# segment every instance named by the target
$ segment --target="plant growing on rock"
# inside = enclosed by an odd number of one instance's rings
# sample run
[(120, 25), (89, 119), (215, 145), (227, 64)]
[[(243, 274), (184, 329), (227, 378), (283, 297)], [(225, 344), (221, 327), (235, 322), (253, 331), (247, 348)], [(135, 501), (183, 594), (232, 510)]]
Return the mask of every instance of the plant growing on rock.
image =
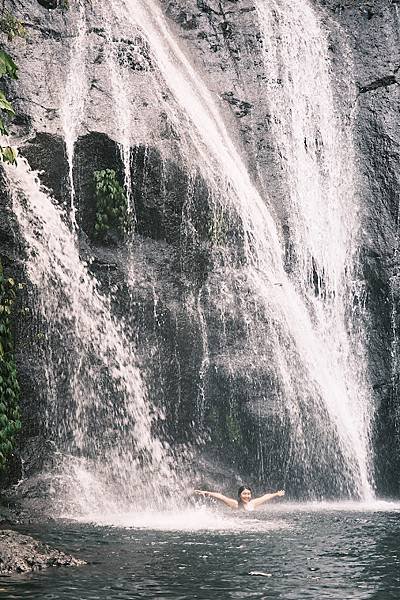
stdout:
[(104, 169), (93, 173), (95, 183), (96, 205), (96, 214), (95, 231), (96, 237), (104, 240), (108, 234), (113, 232), (122, 238), (132, 227), (132, 220), (128, 208), (126, 193), (117, 178), (116, 173), (113, 169)]
[(16, 435), (19, 431), (21, 427), (19, 404), (20, 389), (17, 377), (16, 367), (14, 355), (14, 348), (11, 321), (12, 310), (16, 296), (14, 279), (4, 277), (2, 266), (0, 261), (0, 469), (3, 469), (6, 463), (7, 456), (13, 449)]
[(9, 11), (4, 9), (4, 5), (0, 19), (0, 31), (6, 34), (8, 41), (12, 41), (16, 37), (25, 37), (26, 31), (24, 24), (18, 19)]
[[(8, 41), (12, 41), (17, 36), (24, 37), (26, 32), (23, 24), (11, 13), (4, 8), (4, 3), (3, 1), (2, 11), (0, 19), (0, 31), (7, 36)], [(5, 76), (14, 80), (18, 79), (18, 68), (9, 54), (3, 50), (0, 50), (0, 85), (3, 83)], [(15, 114), (12, 104), (7, 98), (3, 90), (0, 90), (0, 135), (9, 135), (6, 124)], [(15, 148), (8, 146), (0, 146), (0, 160), (11, 164), (15, 164), (17, 154)]]
[[(8, 135), (8, 131), (6, 126), (6, 122), (15, 115), (14, 109), (2, 90), (0, 90), (0, 135)], [(4, 51), (0, 49), (0, 84), (3, 77), (9, 77), (13, 79), (17, 79), (17, 67), (11, 57)], [(0, 146), (0, 160), (12, 164), (16, 164), (16, 150), (9, 146)]]

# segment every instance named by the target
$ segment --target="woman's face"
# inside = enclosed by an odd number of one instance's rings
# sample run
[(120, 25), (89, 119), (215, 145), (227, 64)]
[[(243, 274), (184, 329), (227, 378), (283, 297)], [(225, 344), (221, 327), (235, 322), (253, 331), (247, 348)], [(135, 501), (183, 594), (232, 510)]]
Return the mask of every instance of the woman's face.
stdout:
[(248, 489), (246, 489), (241, 492), (240, 497), (243, 502), (243, 503), (247, 504), (251, 499), (251, 491)]

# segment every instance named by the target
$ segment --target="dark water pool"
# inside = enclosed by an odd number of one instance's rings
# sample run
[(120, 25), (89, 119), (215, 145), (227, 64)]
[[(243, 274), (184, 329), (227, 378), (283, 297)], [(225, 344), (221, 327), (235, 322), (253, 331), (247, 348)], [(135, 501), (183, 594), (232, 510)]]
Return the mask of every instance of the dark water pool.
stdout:
[(172, 599), (177, 600), (208, 599), (330, 599), (372, 599), (377, 600), (400, 599), (400, 512), (387, 510), (365, 511), (327, 508), (323, 510), (293, 508), (270, 510), (253, 515), (227, 516), (213, 513), (207, 530), (207, 512), (198, 519), (195, 511), (181, 516), (183, 531), (178, 530), (180, 515), (154, 516), (155, 529), (150, 529), (152, 516), (148, 514), (146, 526), (133, 520), (136, 528), (129, 528), (129, 517), (124, 526), (115, 527), (62, 522), (33, 527), (26, 527), (22, 530), (90, 562), (84, 567), (52, 569), (34, 574), (0, 578), (0, 597), (10, 599), (67, 600)]

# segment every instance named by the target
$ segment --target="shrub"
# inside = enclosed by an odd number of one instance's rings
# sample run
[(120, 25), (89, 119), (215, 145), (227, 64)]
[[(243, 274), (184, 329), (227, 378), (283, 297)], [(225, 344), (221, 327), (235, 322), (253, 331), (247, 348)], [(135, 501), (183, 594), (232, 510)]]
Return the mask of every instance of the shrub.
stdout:
[(124, 190), (117, 178), (116, 173), (113, 169), (94, 171), (95, 190), (96, 198), (96, 212), (95, 233), (97, 238), (105, 239), (107, 234), (114, 231), (118, 236), (122, 237), (132, 228), (132, 220), (128, 210), (127, 198)]

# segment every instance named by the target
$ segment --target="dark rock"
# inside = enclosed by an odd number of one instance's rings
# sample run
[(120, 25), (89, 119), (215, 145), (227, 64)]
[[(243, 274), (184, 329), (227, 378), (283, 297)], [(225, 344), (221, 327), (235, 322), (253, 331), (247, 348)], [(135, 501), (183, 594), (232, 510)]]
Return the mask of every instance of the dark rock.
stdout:
[(40, 5), (48, 9), (55, 9), (60, 7), (63, 8), (67, 8), (68, 6), (68, 1), (70, 0), (37, 0)]
[[(97, 210), (96, 203), (94, 172), (100, 170), (111, 169), (115, 171), (120, 182), (123, 183), (123, 167), (120, 152), (116, 143), (105, 135), (94, 132), (78, 139), (76, 145), (74, 159), (74, 183), (79, 200), (77, 205), (78, 219), (81, 227), (86, 234), (90, 239), (95, 240), (94, 231)], [(114, 245), (120, 241), (111, 235), (107, 239), (107, 243)]]
[(63, 140), (60, 136), (44, 133), (38, 133), (20, 148), (20, 152), (28, 161), (32, 169), (41, 172), (41, 181), (50, 191), (52, 195), (61, 203), (68, 197), (69, 187), (69, 181), (68, 166), (65, 145)]
[(178, 16), (176, 21), (180, 24), (183, 29), (191, 30), (199, 28), (198, 27), (198, 21), (196, 15), (190, 14), (184, 11), (181, 11)]
[(24, 535), (11, 530), (2, 530), (0, 533), (0, 574), (5, 575), (16, 573), (22, 573), (41, 570), (50, 567), (73, 566), (85, 565), (85, 561), (73, 557), (58, 550), (53, 549), (29, 536)]

